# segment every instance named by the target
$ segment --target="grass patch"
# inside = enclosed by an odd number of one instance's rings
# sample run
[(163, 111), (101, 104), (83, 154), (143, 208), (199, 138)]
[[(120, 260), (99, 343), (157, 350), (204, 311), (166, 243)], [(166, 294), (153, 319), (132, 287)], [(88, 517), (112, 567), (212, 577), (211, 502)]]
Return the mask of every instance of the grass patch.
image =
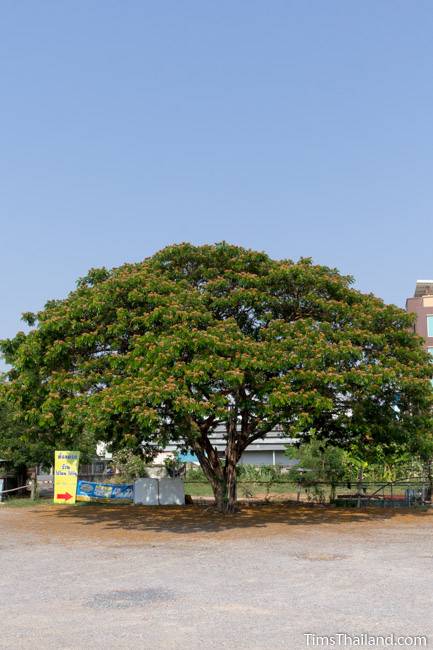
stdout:
[(25, 508), (43, 504), (52, 503), (52, 499), (43, 498), (39, 498), (32, 500), (29, 498), (9, 498), (2, 502), (1, 503), (0, 507)]
[[(296, 485), (289, 482), (276, 481), (271, 483), (264, 482), (246, 481), (241, 481), (237, 482), (238, 497), (243, 498), (247, 496), (264, 495), (268, 493), (279, 494), (292, 494), (296, 492)], [(205, 481), (187, 480), (185, 482), (185, 493), (195, 497), (206, 496), (213, 497), (213, 492), (209, 483)]]
[(62, 505), (75, 506), (94, 505), (94, 503), (88, 502), (77, 502), (74, 504), (54, 504), (52, 497), (44, 497), (33, 500), (29, 498), (11, 498), (4, 501), (0, 503), (0, 510), (2, 507), (9, 508), (25, 508), (32, 507), (40, 505)]
[(185, 481), (184, 485), (185, 493), (194, 496), (213, 496), (213, 492), (210, 484), (205, 482)]

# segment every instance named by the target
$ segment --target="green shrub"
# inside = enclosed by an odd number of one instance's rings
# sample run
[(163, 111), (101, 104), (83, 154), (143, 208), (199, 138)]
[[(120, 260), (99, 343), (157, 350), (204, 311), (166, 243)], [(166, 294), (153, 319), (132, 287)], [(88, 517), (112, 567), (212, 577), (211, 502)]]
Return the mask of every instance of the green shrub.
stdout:
[(147, 477), (146, 460), (142, 457), (136, 454), (132, 450), (124, 449), (113, 454), (113, 464), (120, 473), (120, 477), (127, 482), (136, 480), (138, 478)]

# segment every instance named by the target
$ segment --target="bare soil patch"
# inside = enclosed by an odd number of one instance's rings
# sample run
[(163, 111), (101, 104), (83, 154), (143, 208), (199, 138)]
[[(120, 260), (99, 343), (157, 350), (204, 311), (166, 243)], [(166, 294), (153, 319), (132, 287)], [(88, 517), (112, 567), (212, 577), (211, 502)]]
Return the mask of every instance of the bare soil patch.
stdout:
[(168, 541), (179, 539), (191, 541), (205, 538), (226, 539), (268, 537), (277, 535), (296, 536), (314, 527), (341, 535), (355, 532), (365, 535), (384, 526), (411, 528), (433, 524), (433, 511), (373, 508), (366, 510), (344, 509), (320, 506), (275, 504), (257, 505), (244, 505), (236, 515), (221, 515), (211, 507), (194, 505), (181, 507), (152, 507), (121, 505), (110, 505), (56, 506), (47, 504), (23, 509), (0, 508), (0, 529), (10, 536), (29, 536), (44, 542), (57, 541), (70, 542), (84, 539), (88, 542), (123, 544), (131, 544)]

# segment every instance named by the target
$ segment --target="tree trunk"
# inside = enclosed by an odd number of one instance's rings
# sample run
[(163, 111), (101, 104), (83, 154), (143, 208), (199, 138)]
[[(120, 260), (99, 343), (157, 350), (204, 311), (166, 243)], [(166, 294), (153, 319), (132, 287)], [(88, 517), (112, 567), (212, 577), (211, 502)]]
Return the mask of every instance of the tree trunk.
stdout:
[(232, 513), (236, 511), (237, 507), (237, 486), (236, 465), (236, 461), (232, 459), (225, 467), (225, 477), (226, 487), (225, 485), (227, 500), (225, 512)]
[[(216, 449), (212, 447), (208, 439), (204, 437), (193, 448), (197, 456), (203, 471), (210, 483), (214, 494), (215, 501), (217, 508), (220, 512), (228, 512), (227, 507), (228, 498), (226, 470), (222, 465)], [(205, 452), (203, 447), (206, 448)]]
[(223, 465), (217, 451), (212, 445), (206, 434), (197, 439), (193, 447), (204, 473), (211, 484), (214, 495), (216, 506), (219, 511), (225, 514), (236, 512), (237, 508), (237, 477), (236, 468), (242, 452), (246, 445), (246, 438), (239, 441), (239, 435), (237, 431), (237, 417), (236, 415), (230, 419), (227, 432), (227, 444), (225, 452), (225, 460)]
[(233, 416), (228, 423), (227, 438), (227, 446), (225, 452), (225, 463), (223, 471), (224, 483), (225, 500), (223, 512), (228, 513), (236, 512), (237, 508), (237, 477), (236, 468), (240, 455), (240, 447), (237, 429), (237, 415), (235, 411)]
[(236, 467), (238, 459), (235, 447), (229, 446), (226, 451), (226, 457), (224, 467), (220, 466), (217, 468), (210, 467), (208, 463), (201, 465), (211, 484), (213, 490), (216, 506), (219, 511), (226, 514), (236, 512), (237, 508), (237, 482)]
[(226, 501), (225, 496), (225, 490), (224, 481), (215, 480), (211, 482), (212, 487), (214, 495), (216, 507), (217, 507), (218, 511), (223, 512), (225, 511), (225, 505)]
[(236, 468), (230, 468), (230, 472), (224, 471), (224, 475), (221, 480), (215, 479), (211, 481), (211, 483), (214, 495), (216, 506), (219, 512), (226, 514), (237, 512), (237, 495), (236, 472)]
[(31, 501), (36, 499), (38, 495), (37, 478), (37, 467), (35, 467), (31, 475), (31, 492), (30, 497)]

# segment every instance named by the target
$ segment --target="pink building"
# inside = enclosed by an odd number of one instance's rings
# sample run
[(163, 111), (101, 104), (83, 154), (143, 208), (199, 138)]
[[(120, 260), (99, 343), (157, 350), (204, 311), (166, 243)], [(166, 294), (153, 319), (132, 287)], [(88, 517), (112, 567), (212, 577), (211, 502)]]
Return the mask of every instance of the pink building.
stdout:
[(407, 312), (416, 314), (417, 318), (415, 325), (415, 332), (424, 338), (426, 348), (433, 356), (433, 280), (417, 280), (416, 285), (415, 292), (413, 297), (407, 299), (406, 304)]

